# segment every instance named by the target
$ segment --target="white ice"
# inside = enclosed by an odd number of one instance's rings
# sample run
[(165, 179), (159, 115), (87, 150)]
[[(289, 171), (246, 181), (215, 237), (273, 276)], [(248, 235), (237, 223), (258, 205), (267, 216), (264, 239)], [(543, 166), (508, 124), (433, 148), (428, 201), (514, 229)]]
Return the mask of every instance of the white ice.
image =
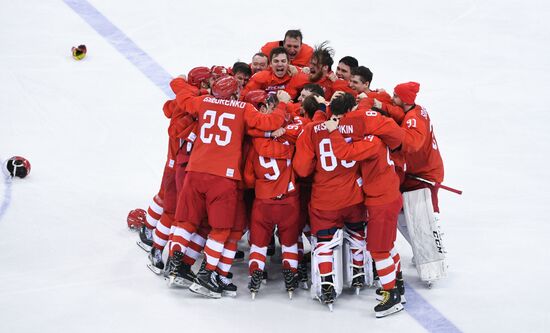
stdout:
[[(402, 238), (398, 239), (406, 281), (448, 320), (465, 332), (550, 332), (547, 279), (549, 275), (550, 205), (548, 166), (550, 75), (550, 3), (541, 0), (511, 1), (288, 1), (268, 2), (91, 0), (91, 4), (175, 77), (198, 65), (230, 65), (237, 60), (248, 61), (264, 42), (280, 39), (287, 29), (301, 28), (306, 43), (315, 44), (328, 39), (336, 51), (335, 60), (351, 54), (374, 72), (373, 86), (391, 90), (398, 83), (414, 80), (422, 85), (417, 101), (428, 109), (445, 163), (445, 183), (465, 190), (463, 197), (440, 191), (443, 225), (450, 266), (449, 277), (428, 290), (423, 286), (410, 262), (412, 252)], [(146, 255), (135, 244), (138, 235), (126, 229), (126, 214), (135, 207), (145, 208), (159, 187), (167, 146), (167, 121), (160, 110), (167, 96), (62, 1), (0, 1), (0, 159), (22, 154), (33, 163), (30, 177), (0, 185), (0, 202), (11, 192), (10, 203), (0, 221), (0, 332), (159, 332), (163, 331), (206, 332), (417, 332), (425, 329), (406, 311), (384, 319), (374, 319), (374, 290), (365, 290), (358, 298), (350, 293), (338, 299), (333, 314), (301, 291), (289, 302), (276, 266), (270, 269), (271, 279), (252, 302), (246, 288), (246, 267), (242, 263), (235, 266), (239, 294), (236, 299), (206, 300), (183, 290), (172, 290), (146, 268)], [(88, 47), (88, 57), (79, 63), (70, 57), (70, 47), (83, 43)]]

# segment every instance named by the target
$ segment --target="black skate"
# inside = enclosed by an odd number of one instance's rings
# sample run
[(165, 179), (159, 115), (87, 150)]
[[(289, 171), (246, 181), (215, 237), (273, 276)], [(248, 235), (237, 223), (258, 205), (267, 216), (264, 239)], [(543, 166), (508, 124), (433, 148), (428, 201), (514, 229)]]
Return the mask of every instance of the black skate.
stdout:
[(262, 283), (263, 277), (263, 271), (259, 269), (257, 269), (252, 273), (248, 286), (249, 291), (250, 289), (252, 299), (254, 300), (257, 292), (258, 292)]
[(154, 247), (152, 247), (151, 252), (150, 252), (148, 257), (150, 261), (147, 265), (150, 270), (154, 273), (158, 275), (162, 274), (164, 270), (164, 264), (162, 261), (162, 251)]
[(231, 272), (229, 272), (227, 277), (217, 274), (218, 283), (220, 286), (222, 290), (222, 295), (225, 296), (236, 297), (237, 295), (237, 286), (235, 286), (232, 282), (232, 278), (233, 276)]
[(217, 275), (214, 271), (209, 270), (205, 268), (201, 268), (198, 273), (197, 273), (193, 283), (189, 288), (193, 292), (207, 297), (214, 298), (221, 298), (222, 294), (222, 289), (218, 282)]
[(361, 289), (364, 287), (365, 283), (365, 275), (363, 267), (353, 267), (352, 287), (355, 288), (355, 295), (359, 295)]
[(292, 270), (288, 269), (283, 269), (282, 271), (284, 279), (286, 291), (287, 291), (290, 299), (292, 299), (293, 294), (294, 290), (298, 287), (298, 279), (297, 272), (293, 272)]
[(308, 272), (306, 259), (304, 258), (299, 262), (298, 267), (298, 278), (297, 276), (299, 288), (307, 290), (309, 289), (308, 280)]
[(403, 305), (401, 304), (401, 300), (399, 292), (396, 287), (390, 290), (382, 290), (383, 300), (373, 309), (375, 310), (376, 318), (381, 318), (403, 310)]
[(146, 252), (150, 252), (153, 244), (153, 230), (148, 228), (144, 225), (143, 224), (139, 232), (140, 240), (135, 243)]
[(333, 304), (335, 300), (336, 296), (336, 292), (334, 288), (334, 284), (333, 282), (332, 275), (328, 275), (330, 276), (322, 276), (321, 279), (321, 294), (319, 298), (318, 296), (319, 301), (323, 304), (326, 304), (331, 312), (333, 311)]
[(242, 262), (244, 260), (244, 256), (245, 256), (244, 252), (240, 250), (237, 250), (234, 257), (234, 262)]
[[(401, 300), (401, 304), (406, 304), (405, 291), (404, 283), (402, 275), (402, 272), (398, 272), (396, 276), (396, 287), (399, 292)], [(376, 296), (376, 300), (381, 301), (383, 300), (383, 292), (382, 288), (379, 288), (375, 290)]]
[(174, 286), (181, 287), (188, 287), (193, 283), (195, 276), (191, 270), (191, 267), (182, 261), (183, 253), (179, 251), (175, 251), (172, 257), (169, 258), (167, 266), (168, 274), (168, 286), (170, 287)]

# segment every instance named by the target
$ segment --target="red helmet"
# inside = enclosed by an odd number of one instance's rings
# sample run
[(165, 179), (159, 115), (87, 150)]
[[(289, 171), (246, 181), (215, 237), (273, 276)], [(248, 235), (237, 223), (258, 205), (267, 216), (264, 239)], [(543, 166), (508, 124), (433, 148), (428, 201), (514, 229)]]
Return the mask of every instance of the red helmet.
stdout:
[(228, 69), (223, 66), (212, 66), (211, 70), (213, 78), (216, 79), (229, 75)]
[(26, 159), (20, 156), (13, 156), (6, 161), (5, 167), (11, 177), (15, 177), (24, 178), (29, 174), (31, 170), (31, 166), (30, 162)]
[(266, 99), (269, 95), (263, 90), (251, 90), (246, 94), (245, 98), (245, 102), (246, 102), (253, 104), (258, 109), (260, 104), (264, 104), (266, 103)]
[(210, 69), (206, 67), (194, 67), (188, 74), (188, 80), (189, 84), (193, 85), (199, 88), (201, 87), (201, 83), (204, 81), (209, 79), (212, 75), (212, 73)]
[(212, 88), (212, 95), (217, 98), (224, 99), (229, 99), (233, 95), (238, 93), (239, 87), (238, 81), (234, 77), (230, 76), (225, 76), (218, 79), (213, 83)]
[(129, 228), (133, 230), (138, 230), (145, 224), (146, 218), (146, 214), (145, 210), (137, 208), (129, 212), (127, 219), (127, 223)]

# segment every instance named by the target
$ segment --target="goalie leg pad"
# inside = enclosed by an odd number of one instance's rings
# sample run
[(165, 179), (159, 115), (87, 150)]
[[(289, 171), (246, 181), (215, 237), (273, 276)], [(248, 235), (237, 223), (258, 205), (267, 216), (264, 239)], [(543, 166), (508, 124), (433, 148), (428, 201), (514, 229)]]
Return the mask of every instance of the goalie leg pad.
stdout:
[[(334, 228), (332, 232), (334, 233), (330, 239), (327, 235), (323, 235), (324, 230), (317, 233), (317, 237), (312, 237), (311, 275), (312, 285), (310, 290), (312, 298), (317, 299), (321, 297), (321, 293), (322, 277), (327, 275), (327, 273), (322, 274), (319, 267), (320, 264), (329, 262), (332, 263), (332, 271), (328, 273), (331, 274), (334, 287), (337, 296), (341, 294), (343, 285), (342, 262), (342, 251), (343, 233), (342, 229), (338, 229)], [(324, 253), (333, 253), (330, 255), (324, 255)]]
[(418, 273), (422, 281), (433, 281), (442, 278), (446, 276), (447, 266), (445, 260), (445, 255), (435, 217), (432, 202), (430, 189), (424, 188), (417, 190), (403, 193), (404, 207), (404, 214), (408, 231), (410, 236), (413, 253), (415, 260)]

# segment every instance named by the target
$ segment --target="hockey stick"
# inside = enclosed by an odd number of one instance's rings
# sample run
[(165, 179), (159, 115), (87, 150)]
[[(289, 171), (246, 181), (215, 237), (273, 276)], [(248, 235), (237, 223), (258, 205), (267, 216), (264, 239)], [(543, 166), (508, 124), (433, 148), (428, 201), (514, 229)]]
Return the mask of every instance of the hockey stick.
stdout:
[(428, 184), (432, 186), (432, 187), (439, 188), (461, 195), (462, 193), (462, 191), (457, 189), (443, 185), (444, 184), (434, 182), (417, 176), (411, 175), (406, 175), (410, 178), (412, 178)]

